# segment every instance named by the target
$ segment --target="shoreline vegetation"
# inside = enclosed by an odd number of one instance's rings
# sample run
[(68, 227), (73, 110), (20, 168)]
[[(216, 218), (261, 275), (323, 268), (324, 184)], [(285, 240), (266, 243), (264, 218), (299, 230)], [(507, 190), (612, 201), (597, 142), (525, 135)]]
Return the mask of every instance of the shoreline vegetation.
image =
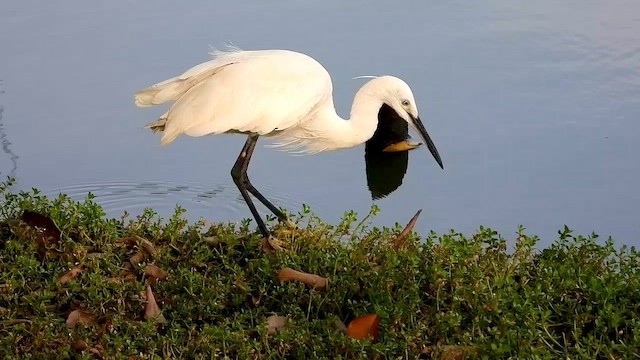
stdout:
[(186, 221), (179, 205), (171, 218), (161, 219), (149, 208), (140, 215), (109, 219), (90, 193), (84, 201), (74, 201), (65, 195), (47, 199), (36, 190), (12, 192), (13, 179), (0, 183), (0, 358), (156, 359), (167, 358), (294, 359), (470, 359), (474, 358), (601, 359), (640, 358), (640, 253), (633, 247), (616, 247), (613, 240), (573, 234), (567, 226), (558, 232), (558, 239), (546, 249), (536, 250), (537, 238), (519, 227), (514, 239), (507, 240), (487, 227), (470, 236), (452, 232), (419, 236), (403, 223), (391, 228), (371, 227), (369, 221), (378, 212), (375, 206), (364, 216), (348, 211), (337, 226), (324, 223), (306, 207), (289, 215), (298, 228), (285, 227), (270, 217), (267, 223), (273, 230), (275, 239), (263, 240), (249, 219), (238, 225)]

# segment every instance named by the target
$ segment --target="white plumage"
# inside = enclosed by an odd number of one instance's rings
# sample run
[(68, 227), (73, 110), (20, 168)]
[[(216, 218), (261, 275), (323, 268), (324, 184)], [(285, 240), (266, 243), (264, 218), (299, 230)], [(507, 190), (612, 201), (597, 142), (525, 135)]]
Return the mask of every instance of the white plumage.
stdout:
[[(135, 104), (144, 107), (175, 101), (169, 111), (161, 116), (160, 121), (164, 126), (161, 144), (168, 144), (181, 134), (195, 136), (236, 132), (275, 136), (275, 146), (281, 146), (288, 150), (298, 149), (308, 153), (352, 147), (363, 143), (374, 134), (377, 124), (377, 113), (385, 97), (385, 89), (391, 89), (394, 85), (413, 105), (415, 102), (409, 86), (400, 79), (388, 76), (375, 78), (365, 85), (357, 94), (351, 112), (351, 121), (345, 121), (336, 114), (333, 103), (331, 78), (325, 68), (315, 60), (305, 54), (283, 50), (243, 51), (233, 48), (227, 51), (214, 51), (212, 60), (193, 67), (180, 75), (139, 91), (135, 95)], [(397, 94), (389, 93), (387, 98)]]
[[(352, 147), (363, 143), (372, 137), (378, 126), (378, 114), (383, 104), (388, 105), (397, 115), (420, 133), (438, 163), (442, 166), (440, 158), (420, 120), (412, 91), (403, 80), (392, 76), (375, 77), (360, 88), (354, 99), (349, 120), (340, 119), (334, 108), (331, 77), (323, 66), (307, 55), (287, 50), (272, 50), (244, 51), (237, 48), (231, 48), (226, 51), (214, 51), (212, 60), (193, 67), (182, 74), (136, 92), (135, 105), (142, 107), (174, 102), (170, 109), (156, 121), (146, 126), (153, 130), (163, 132), (161, 143), (165, 145), (173, 141), (180, 135), (198, 136), (227, 133), (243, 133), (249, 135), (245, 148), (236, 162), (232, 174), (263, 233), (267, 232), (246, 192), (251, 192), (283, 221), (286, 217), (253, 188), (246, 177), (246, 169), (259, 135), (273, 138), (274, 146), (301, 153), (314, 153)], [(245, 181), (248, 187), (243, 189)]]

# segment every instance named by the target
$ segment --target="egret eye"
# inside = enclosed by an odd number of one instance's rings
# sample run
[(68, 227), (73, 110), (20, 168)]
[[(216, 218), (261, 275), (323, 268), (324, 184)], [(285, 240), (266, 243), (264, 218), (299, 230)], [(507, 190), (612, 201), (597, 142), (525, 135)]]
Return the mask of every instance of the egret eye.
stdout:
[(410, 103), (409, 100), (403, 100), (402, 103), (402, 105), (406, 107), (407, 105), (408, 107)]

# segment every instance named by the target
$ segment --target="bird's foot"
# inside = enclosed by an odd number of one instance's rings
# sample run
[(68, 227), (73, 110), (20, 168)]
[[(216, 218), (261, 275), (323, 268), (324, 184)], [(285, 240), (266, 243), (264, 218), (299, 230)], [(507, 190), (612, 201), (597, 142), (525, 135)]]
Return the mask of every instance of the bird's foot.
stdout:
[(416, 143), (405, 140), (400, 142), (392, 144), (386, 147), (381, 151), (386, 152), (399, 152), (411, 150), (416, 148), (423, 144), (421, 143)]
[(287, 218), (288, 219), (282, 220), (281, 219), (281, 223), (285, 225), (289, 228), (292, 229), (296, 229), (298, 228), (296, 223)]
[(273, 253), (277, 251), (283, 251), (287, 249), (288, 243), (285, 242), (278, 239), (271, 235), (269, 235), (269, 236), (262, 239), (261, 242), (261, 246), (264, 252), (269, 254)]

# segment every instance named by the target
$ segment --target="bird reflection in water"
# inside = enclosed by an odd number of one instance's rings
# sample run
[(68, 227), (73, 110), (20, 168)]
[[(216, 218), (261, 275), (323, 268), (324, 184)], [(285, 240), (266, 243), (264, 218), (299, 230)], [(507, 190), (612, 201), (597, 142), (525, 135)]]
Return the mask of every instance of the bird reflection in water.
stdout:
[(408, 151), (417, 148), (421, 143), (411, 143), (408, 131), (408, 125), (392, 108), (385, 104), (381, 108), (378, 114), (378, 126), (372, 138), (365, 143), (365, 157), (367, 184), (373, 200), (385, 197), (400, 187), (408, 166)]

